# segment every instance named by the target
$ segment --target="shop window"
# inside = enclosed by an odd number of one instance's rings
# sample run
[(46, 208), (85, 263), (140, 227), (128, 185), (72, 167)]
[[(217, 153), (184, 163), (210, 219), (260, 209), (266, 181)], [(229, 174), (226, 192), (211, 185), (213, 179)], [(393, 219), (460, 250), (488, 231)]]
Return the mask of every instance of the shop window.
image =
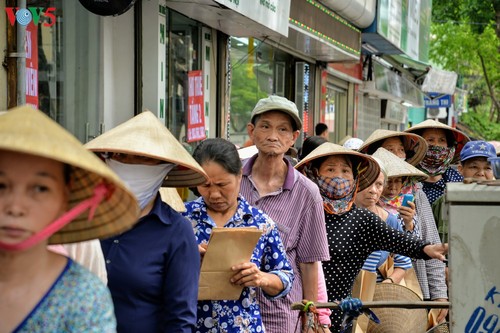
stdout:
[(167, 94), (169, 102), (167, 109), (166, 125), (176, 138), (188, 149), (196, 143), (190, 144), (187, 143), (187, 121), (186, 117), (187, 113), (189, 92), (189, 74), (194, 71), (201, 70), (200, 47), (200, 35), (201, 27), (197, 22), (186, 17), (174, 11), (169, 11), (168, 19), (169, 31), (169, 38), (167, 44), (167, 62), (168, 86)]
[[(100, 46), (99, 40), (100, 30), (98, 16), (90, 13), (77, 1), (46, 0), (44, 1), (27, 1), (27, 8), (37, 8), (44, 13), (50, 8), (48, 12), (53, 15), (41, 14), (38, 22), (32, 21), (27, 26), (26, 39), (28, 88), (26, 92), (26, 102), (38, 108), (72, 133), (84, 143), (100, 133), (102, 116), (99, 112), (98, 102), (101, 98), (100, 93), (99, 62)], [(11, 27), (16, 30), (16, 23)]]
[(292, 82), (292, 79), (288, 73), (293, 73), (291, 69), (293, 57), (261, 41), (251, 38), (244, 38), (230, 37), (230, 43), (231, 83), (230, 92), (230, 115), (228, 123), (230, 139), (233, 143), (242, 146), (247, 142), (248, 138), (246, 126), (250, 120), (251, 112), (258, 100), (272, 94), (286, 96), (290, 89), (285, 82)]

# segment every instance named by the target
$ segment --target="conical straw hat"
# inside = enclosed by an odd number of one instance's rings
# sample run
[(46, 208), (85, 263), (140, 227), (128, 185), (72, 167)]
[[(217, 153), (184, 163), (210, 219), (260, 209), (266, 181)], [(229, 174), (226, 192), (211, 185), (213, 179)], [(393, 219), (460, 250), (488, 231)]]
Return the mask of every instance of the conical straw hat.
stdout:
[(420, 134), (426, 129), (442, 129), (451, 132), (455, 139), (456, 143), (456, 149), (454, 157), (451, 163), (457, 163), (460, 159), (460, 153), (463, 147), (471, 139), (467, 135), (460, 131), (456, 129), (437, 121), (430, 119), (428, 119), (410, 128), (405, 130), (405, 132), (410, 133)]
[[(297, 170), (301, 170), (306, 164), (318, 158), (336, 155), (348, 155), (348, 156), (363, 162), (363, 166), (367, 167), (359, 176), (359, 185), (358, 192), (362, 191), (373, 183), (378, 178), (380, 171), (380, 167), (376, 161), (368, 155), (362, 154), (339, 145), (329, 142), (325, 142), (316, 148), (299, 162), (295, 167)], [(353, 171), (357, 170), (357, 165), (353, 163)]]
[(183, 201), (176, 188), (168, 187), (161, 187), (159, 191), (162, 201), (168, 204), (170, 207), (179, 212), (183, 212), (187, 210), (186, 209)]
[(412, 165), (404, 161), (395, 155), (384, 148), (380, 147), (372, 156), (380, 160), (385, 166), (388, 178), (393, 177), (410, 177), (417, 182), (423, 181), (427, 179), (429, 176)]
[(204, 183), (208, 178), (204, 171), (201, 167), (175, 138), (159, 119), (150, 111), (145, 111), (140, 114), (106, 132), (84, 145), (90, 150), (96, 152), (107, 152), (122, 153), (153, 158), (171, 163), (177, 164), (177, 166), (169, 172), (163, 184), (164, 187), (193, 187)]
[(373, 154), (376, 149), (381, 146), (384, 140), (393, 137), (398, 137), (401, 139), (407, 156), (406, 161), (414, 166), (421, 162), (425, 156), (428, 148), (427, 142), (420, 136), (416, 134), (396, 131), (382, 129), (378, 129), (373, 132), (364, 142), (362, 146), (357, 150), (363, 153)]
[[(367, 333), (425, 333), (427, 326), (427, 309), (384, 308), (374, 308), (372, 310), (380, 320), (379, 325), (370, 320), (368, 326)], [(410, 289), (398, 284), (386, 283), (378, 283), (375, 288), (373, 301), (406, 301), (410, 303), (418, 302), (423, 300), (417, 294)]]
[(86, 211), (50, 237), (49, 242), (55, 244), (78, 242), (98, 238), (105, 238), (122, 232), (128, 229), (138, 220), (139, 208), (134, 196), (129, 192), (121, 181), (99, 158), (84, 148), (82, 144), (72, 135), (42, 112), (27, 106), (22, 106), (13, 109), (0, 117), (0, 150), (5, 150), (23, 153), (53, 159), (72, 166), (69, 202), (70, 208), (84, 200), (92, 197), (94, 188), (103, 181), (114, 186), (114, 189), (107, 199), (98, 206), (92, 220), (88, 222), (88, 214)]

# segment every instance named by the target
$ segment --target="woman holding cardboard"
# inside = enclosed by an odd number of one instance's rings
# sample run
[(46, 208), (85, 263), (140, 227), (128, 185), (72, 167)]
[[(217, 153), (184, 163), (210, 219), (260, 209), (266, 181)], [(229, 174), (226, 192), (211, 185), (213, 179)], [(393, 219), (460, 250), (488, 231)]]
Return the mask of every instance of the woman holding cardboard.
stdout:
[(247, 227), (256, 228), (262, 231), (249, 261), (236, 264), (230, 268), (234, 273), (230, 279), (231, 284), (242, 286), (243, 290), (237, 300), (206, 300), (198, 302), (198, 315), (196, 332), (207, 332), (220, 331), (237, 333), (242, 332), (259, 332), (264, 331), (256, 295), (258, 287), (267, 298), (274, 299), (285, 296), (291, 289), (294, 276), (286, 255), (276, 224), (260, 210), (249, 205), (239, 192), (242, 175), (242, 165), (236, 147), (225, 139), (207, 139), (200, 144), (192, 155), (207, 173), (209, 180), (196, 188), (201, 197), (194, 201), (187, 203), (185, 215), (192, 223), (201, 254), (204, 254), (211, 235), (217, 228), (238, 228)]

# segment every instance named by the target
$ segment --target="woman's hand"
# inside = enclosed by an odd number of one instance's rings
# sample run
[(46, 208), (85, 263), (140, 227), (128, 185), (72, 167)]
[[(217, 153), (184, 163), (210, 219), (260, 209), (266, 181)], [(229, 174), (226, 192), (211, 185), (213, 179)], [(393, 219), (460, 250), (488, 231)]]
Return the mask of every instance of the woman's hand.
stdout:
[(204, 257), (204, 253), (205, 254), (207, 250), (208, 244), (200, 244), (199, 243), (198, 248), (200, 254), (200, 258), (202, 261)]
[(265, 273), (261, 272), (259, 268), (253, 263), (247, 262), (231, 267), (232, 271), (236, 272), (231, 279), (231, 283), (238, 285), (241, 285), (245, 287), (260, 287), (265, 286), (269, 283), (264, 275)]
[(247, 262), (231, 267), (232, 271), (236, 272), (232, 277), (230, 281), (234, 284), (239, 285), (246, 287), (258, 287), (262, 289), (267, 295), (272, 296), (278, 295), (279, 293), (283, 291), (284, 287), (283, 283), (278, 275), (264, 272), (260, 271), (260, 270), (255, 264), (250, 262)]
[(445, 261), (446, 259), (445, 255), (448, 253), (448, 243), (443, 243), (445, 244), (440, 244), (426, 245), (423, 250), (429, 257), (440, 260), (441, 261)]
[(414, 202), (412, 202), (408, 201), (408, 205), (411, 207), (400, 206), (397, 210), (400, 216), (403, 220), (405, 224), (405, 230), (410, 231), (414, 230), (414, 224), (413, 220), (416, 213), (416, 207)]

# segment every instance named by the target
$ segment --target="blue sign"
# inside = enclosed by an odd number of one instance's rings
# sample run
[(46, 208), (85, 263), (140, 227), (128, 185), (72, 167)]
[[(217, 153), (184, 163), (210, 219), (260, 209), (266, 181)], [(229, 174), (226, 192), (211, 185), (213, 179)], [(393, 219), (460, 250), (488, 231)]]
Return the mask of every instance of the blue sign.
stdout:
[(430, 94), (424, 96), (424, 104), (426, 108), (438, 108), (442, 107), (446, 108), (451, 107), (451, 95), (446, 95), (434, 93), (430, 93)]

